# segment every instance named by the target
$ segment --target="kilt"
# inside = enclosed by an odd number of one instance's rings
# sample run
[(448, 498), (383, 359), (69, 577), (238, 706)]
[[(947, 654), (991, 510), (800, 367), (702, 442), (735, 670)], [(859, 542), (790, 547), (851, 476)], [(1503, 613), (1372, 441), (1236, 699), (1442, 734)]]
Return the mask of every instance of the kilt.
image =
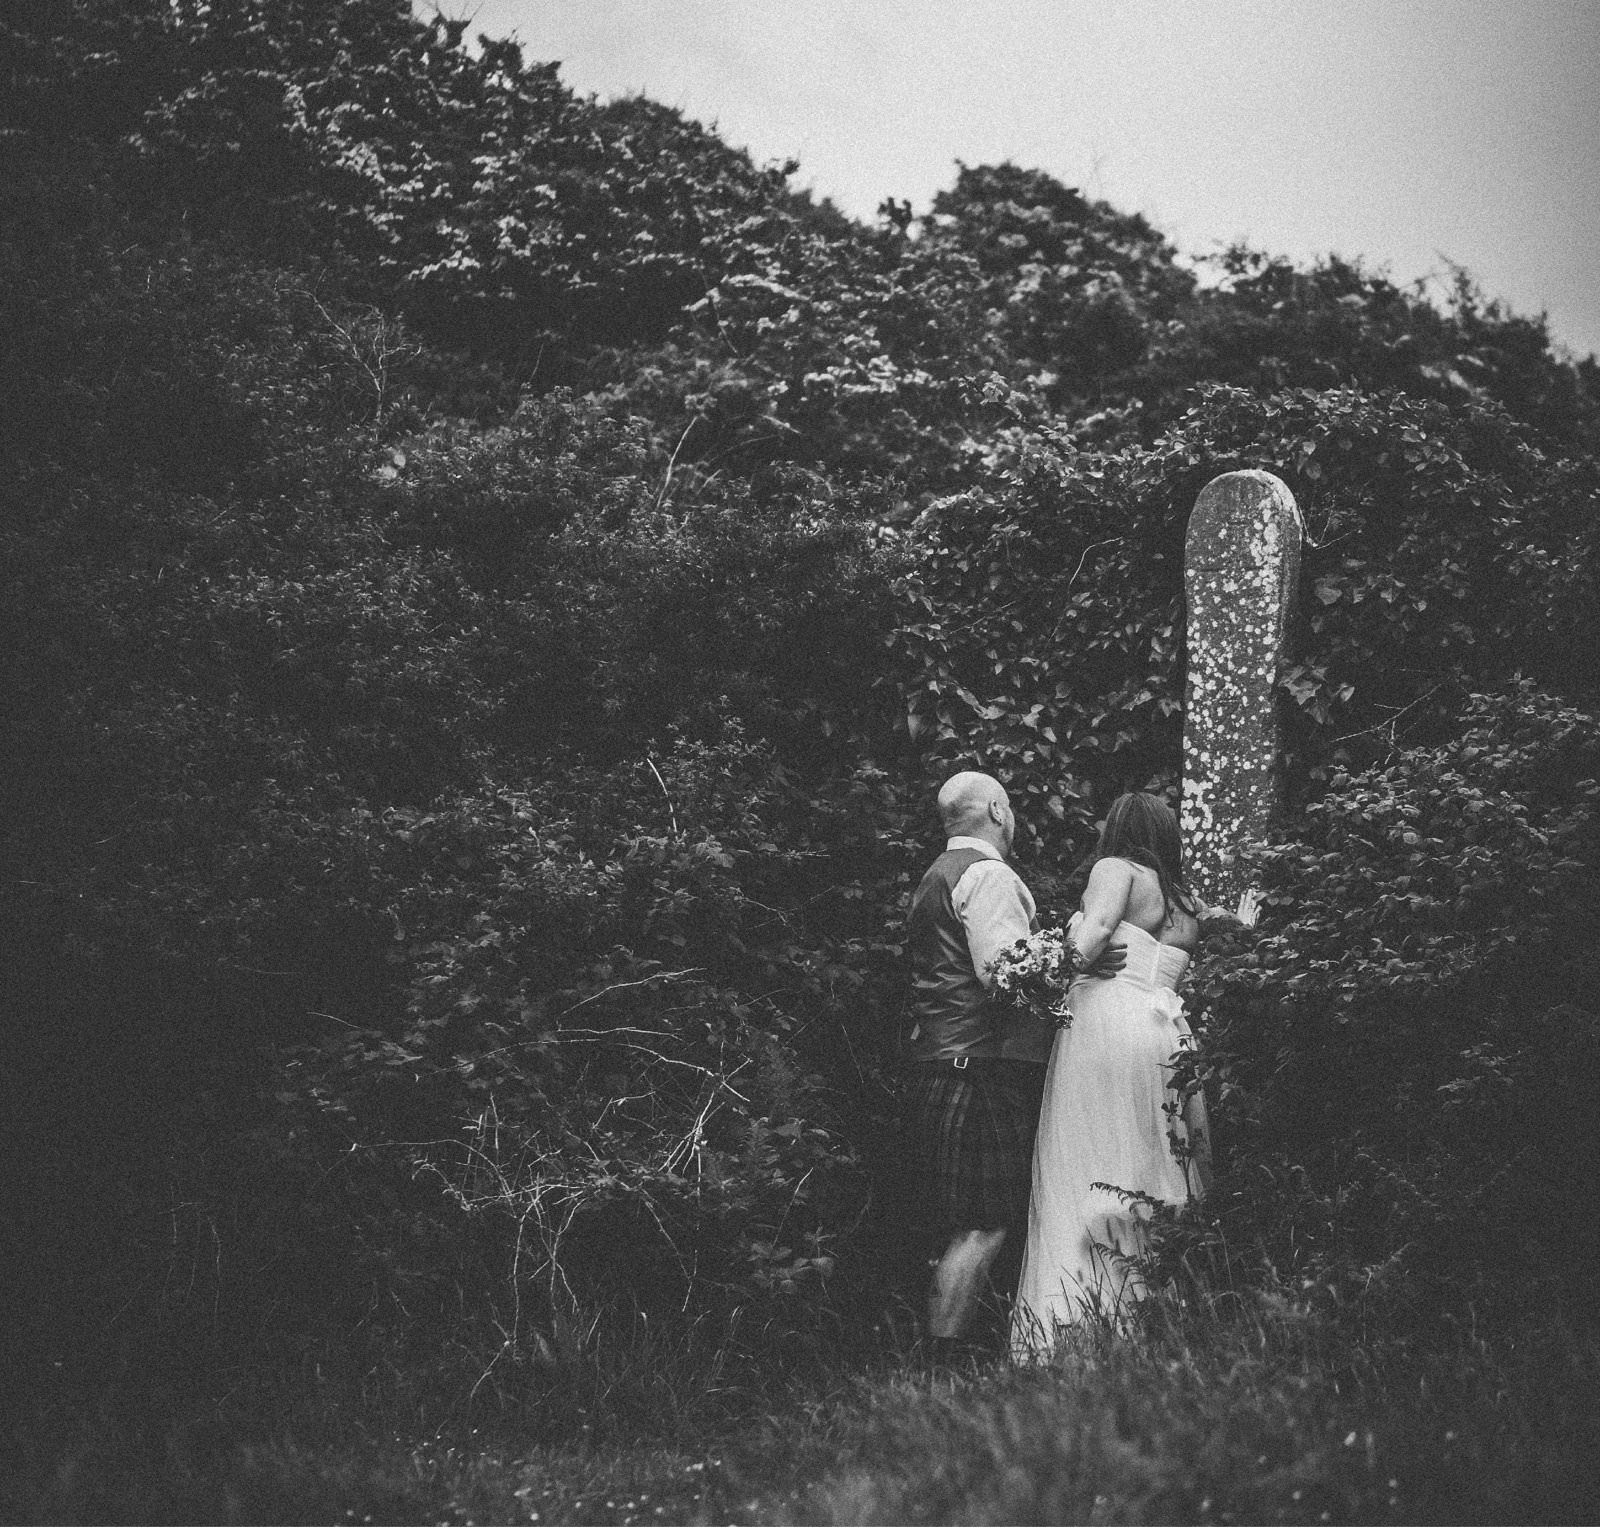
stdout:
[(1046, 1067), (1034, 1061), (1009, 1060), (975, 1060), (960, 1071), (945, 1063), (916, 1063), (906, 1098), (907, 1143), (913, 1155), (913, 1177), (917, 1183), (916, 1220), (924, 1233), (944, 1240), (958, 1231), (1019, 1228), (1025, 1224), (1031, 1185), (1032, 1158)]

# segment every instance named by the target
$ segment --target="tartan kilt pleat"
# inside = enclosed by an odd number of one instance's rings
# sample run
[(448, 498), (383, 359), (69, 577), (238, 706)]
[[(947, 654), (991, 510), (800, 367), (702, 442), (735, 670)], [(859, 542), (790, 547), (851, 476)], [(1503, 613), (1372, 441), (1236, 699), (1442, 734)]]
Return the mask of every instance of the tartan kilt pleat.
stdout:
[(1026, 1222), (1034, 1143), (1042, 1094), (1045, 1066), (1025, 1061), (980, 1061), (961, 1071), (939, 1064), (916, 1065), (906, 1098), (908, 1135), (918, 1187), (915, 1219), (927, 1234), (944, 1237), (959, 1231), (1021, 1227)]

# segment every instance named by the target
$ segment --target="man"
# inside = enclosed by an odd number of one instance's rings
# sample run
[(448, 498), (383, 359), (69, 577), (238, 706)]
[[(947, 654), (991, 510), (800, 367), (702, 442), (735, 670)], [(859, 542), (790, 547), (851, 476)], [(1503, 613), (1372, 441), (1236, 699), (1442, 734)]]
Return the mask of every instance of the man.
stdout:
[[(993, 776), (968, 770), (947, 780), (936, 799), (947, 845), (912, 895), (908, 940), (913, 982), (911, 1137), (922, 1174), (922, 1216), (943, 1249), (934, 1261), (926, 1320), (935, 1351), (960, 1350), (1007, 1234), (1026, 1226), (1033, 1146), (1053, 1028), (1019, 1011), (1000, 1008), (989, 1000), (990, 964), (998, 953), (1035, 928), (1035, 902), (1008, 860), (1016, 824), (1007, 793)], [(1121, 945), (1107, 949), (1094, 973), (1110, 974), (1126, 961)]]

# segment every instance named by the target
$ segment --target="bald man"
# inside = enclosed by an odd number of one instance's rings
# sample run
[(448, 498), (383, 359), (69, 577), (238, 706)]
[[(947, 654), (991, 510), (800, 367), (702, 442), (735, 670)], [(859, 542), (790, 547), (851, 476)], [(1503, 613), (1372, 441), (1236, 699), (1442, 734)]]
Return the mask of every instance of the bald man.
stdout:
[[(927, 1328), (936, 1351), (961, 1350), (1007, 1234), (1025, 1229), (1033, 1150), (1045, 1070), (1055, 1032), (1053, 1027), (1014, 1009), (1002, 1009), (989, 1000), (990, 964), (997, 954), (1036, 927), (1034, 898), (1007, 860), (1014, 842), (1015, 818), (1006, 790), (990, 775), (968, 770), (945, 781), (936, 801), (947, 844), (913, 894), (908, 931), (915, 1024), (911, 1038), (910, 1135), (921, 1176), (920, 1215), (938, 1247), (928, 1299)], [(1108, 974), (1126, 957), (1119, 946), (1107, 952), (1095, 974)]]

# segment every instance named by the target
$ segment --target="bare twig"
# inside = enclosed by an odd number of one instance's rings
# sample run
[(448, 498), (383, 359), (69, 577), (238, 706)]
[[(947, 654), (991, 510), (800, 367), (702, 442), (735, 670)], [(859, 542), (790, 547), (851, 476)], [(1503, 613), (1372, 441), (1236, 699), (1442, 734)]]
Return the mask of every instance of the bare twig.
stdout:
[(1337, 743), (1375, 733), (1388, 729), (1391, 744), (1396, 740), (1395, 725), (1402, 716), (1422, 703), (1443, 687), (1443, 680), (1396, 711), (1392, 716), (1370, 727), (1333, 739)]
[(370, 330), (364, 337), (353, 323), (342, 323), (328, 309), (313, 291), (308, 296), (331, 331), (338, 338), (354, 365), (364, 376), (374, 395), (374, 422), (381, 424), (387, 414), (391, 364), (397, 358), (408, 357), (419, 353), (420, 346), (397, 338), (401, 327), (375, 307), (367, 306), (363, 310), (370, 320)]
[(669, 459), (661, 486), (654, 507), (656, 511), (660, 510), (665, 499), (671, 482), (674, 468), (684, 444), (699, 418), (699, 415), (691, 415)]
[(1005, 613), (1021, 603), (1026, 596), (1020, 596), (1003, 605), (988, 611), (962, 626), (956, 628), (948, 633), (947, 639), (951, 639), (975, 628)]
[(659, 972), (631, 981), (616, 983), (589, 994), (562, 1011), (557, 1017), (562, 1017), (593, 1001), (617, 991), (634, 988), (654, 982), (678, 979), (700, 973), (703, 967), (690, 967), (682, 970)]
[(645, 760), (662, 791), (668, 805), (672, 831), (674, 837), (679, 835), (678, 823), (672, 798), (663, 778), (653, 759), (647, 755)]
[(336, 1015), (318, 1010), (307, 1010), (307, 1016), (328, 1020), (357, 1031), (360, 1026)]
[[(1091, 544), (1085, 548), (1076, 567), (1061, 592), (1063, 596), (1070, 591), (1086, 562), (1090, 552), (1101, 547), (1119, 544), (1124, 537), (1113, 537)], [(1052, 640), (1057, 636), (1068, 612), (1064, 610), (1052, 630), (1051, 635)]]
[[(657, 972), (636, 980), (614, 983), (589, 994), (575, 1002), (555, 1016), (557, 1021), (591, 1002), (619, 991), (633, 989), (656, 982), (675, 980), (700, 973), (703, 967), (691, 967), (682, 970)], [(625, 1026), (607, 1030), (567, 1029), (562, 1037), (573, 1038), (591, 1037), (608, 1038), (617, 1034), (637, 1034), (649, 1037), (670, 1038), (668, 1032)], [(546, 1042), (541, 1038), (520, 1041), (485, 1052), (478, 1058), (482, 1059)]]

